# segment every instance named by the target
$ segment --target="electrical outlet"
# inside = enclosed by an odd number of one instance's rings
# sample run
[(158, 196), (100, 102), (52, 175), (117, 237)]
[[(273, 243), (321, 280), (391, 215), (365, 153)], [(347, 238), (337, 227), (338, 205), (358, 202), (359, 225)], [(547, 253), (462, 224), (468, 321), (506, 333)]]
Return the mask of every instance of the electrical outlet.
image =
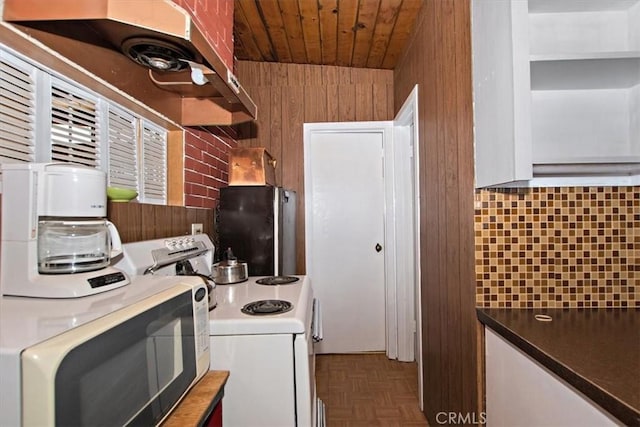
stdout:
[(199, 234), (203, 233), (203, 225), (200, 223), (195, 223), (191, 224), (191, 233), (192, 235)]

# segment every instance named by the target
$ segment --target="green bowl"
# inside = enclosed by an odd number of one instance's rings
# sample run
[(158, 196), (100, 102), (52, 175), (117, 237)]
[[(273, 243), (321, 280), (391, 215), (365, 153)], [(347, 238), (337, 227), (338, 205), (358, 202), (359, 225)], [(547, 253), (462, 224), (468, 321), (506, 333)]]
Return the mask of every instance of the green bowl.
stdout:
[(137, 191), (130, 189), (115, 187), (107, 187), (107, 196), (111, 201), (116, 202), (128, 202), (133, 199), (137, 197), (138, 194)]

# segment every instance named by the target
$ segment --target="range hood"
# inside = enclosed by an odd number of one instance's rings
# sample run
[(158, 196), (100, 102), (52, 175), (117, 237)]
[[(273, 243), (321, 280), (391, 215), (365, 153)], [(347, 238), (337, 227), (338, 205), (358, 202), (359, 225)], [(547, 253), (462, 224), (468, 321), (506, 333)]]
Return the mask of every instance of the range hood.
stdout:
[(184, 126), (227, 125), (254, 120), (257, 114), (255, 104), (207, 40), (204, 33), (198, 28), (188, 12), (169, 0), (4, 0), (3, 20), (13, 25), (20, 31), (38, 40), (82, 67)]

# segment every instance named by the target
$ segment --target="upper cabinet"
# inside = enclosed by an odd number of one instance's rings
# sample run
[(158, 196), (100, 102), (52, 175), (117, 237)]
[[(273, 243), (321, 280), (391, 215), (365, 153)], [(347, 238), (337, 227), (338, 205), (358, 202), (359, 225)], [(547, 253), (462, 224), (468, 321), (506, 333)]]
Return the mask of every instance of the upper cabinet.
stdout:
[[(229, 0), (214, 0), (217, 6), (206, 7), (209, 1), (131, 0), (62, 0), (54, 2), (47, 0), (4, 0), (3, 20), (17, 30), (16, 37), (3, 37), (3, 41), (20, 50), (31, 50), (28, 44), (35, 40), (70, 60), (92, 74), (107, 82), (183, 126), (227, 125), (254, 120), (257, 114), (255, 105), (232, 72), (233, 59), (232, 48), (233, 2)], [(214, 13), (220, 13), (220, 4), (224, 6), (225, 19), (218, 19)]]
[(511, 185), (634, 185), (640, 183), (640, 0), (518, 0), (496, 1), (472, 0), (472, 28), (476, 169), (476, 187)]

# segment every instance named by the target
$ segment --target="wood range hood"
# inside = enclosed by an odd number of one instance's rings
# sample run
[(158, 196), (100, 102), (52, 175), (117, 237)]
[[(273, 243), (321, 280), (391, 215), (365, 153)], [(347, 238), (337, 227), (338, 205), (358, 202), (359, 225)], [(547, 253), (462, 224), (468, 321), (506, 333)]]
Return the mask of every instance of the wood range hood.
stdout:
[[(33, 38), (129, 95), (183, 126), (202, 126), (229, 125), (254, 120), (258, 114), (255, 104), (207, 40), (204, 33), (196, 24), (188, 12), (169, 0), (4, 0), (3, 20), (18, 30)], [(165, 67), (174, 71), (162, 71)]]

